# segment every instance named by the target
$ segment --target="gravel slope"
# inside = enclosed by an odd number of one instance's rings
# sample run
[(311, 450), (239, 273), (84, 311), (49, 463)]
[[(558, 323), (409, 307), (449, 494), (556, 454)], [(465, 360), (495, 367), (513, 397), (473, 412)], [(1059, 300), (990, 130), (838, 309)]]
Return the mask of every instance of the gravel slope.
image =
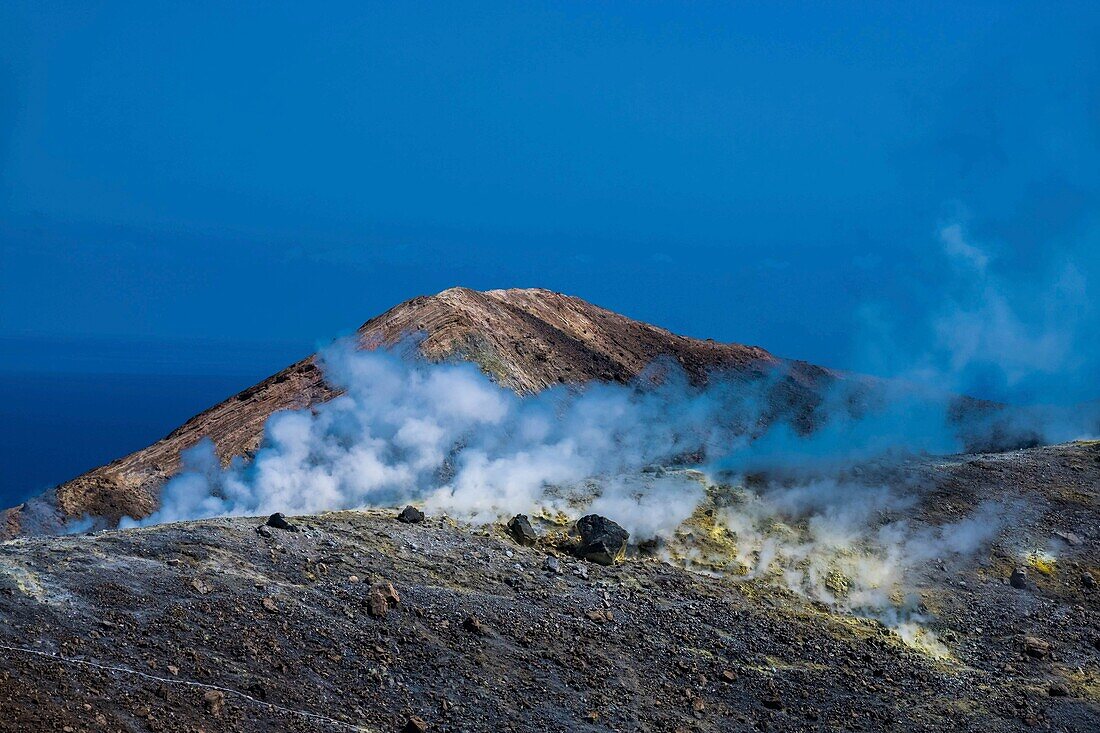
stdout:
[[(635, 552), (619, 565), (604, 567), (573, 560), (547, 538), (531, 549), (514, 543), (500, 526), (468, 527), (437, 516), (415, 526), (395, 521), (393, 511), (345, 512), (292, 519), (303, 531), (257, 530), (257, 518), (218, 519), (67, 537), (20, 538), (0, 545), (0, 730), (249, 731), (415, 730), (414, 715), (431, 731), (1025, 730), (1092, 731), (1100, 729), (1100, 595), (1082, 582), (1086, 570), (1100, 577), (1100, 445), (1080, 443), (999, 454), (913, 462), (902, 469), (908, 477), (935, 485), (916, 512), (930, 521), (948, 521), (987, 496), (1023, 498), (1028, 507), (988, 553), (959, 571), (930, 566), (911, 580), (933, 614), (931, 625), (950, 652), (945, 659), (913, 647), (878, 622), (839, 614), (772, 584), (696, 574)], [(1006, 584), (1022, 547), (1055, 547), (1058, 562), (1020, 590)], [(390, 582), (401, 600), (379, 618), (372, 588)], [(545, 568), (547, 556), (559, 557), (560, 574)]]

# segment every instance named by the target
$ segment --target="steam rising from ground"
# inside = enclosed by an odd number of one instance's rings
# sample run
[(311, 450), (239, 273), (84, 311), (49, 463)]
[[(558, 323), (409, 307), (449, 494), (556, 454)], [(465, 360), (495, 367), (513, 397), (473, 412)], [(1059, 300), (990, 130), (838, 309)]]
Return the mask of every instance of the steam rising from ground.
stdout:
[(681, 371), (667, 365), (629, 386), (603, 384), (555, 388), (524, 398), (498, 386), (471, 364), (436, 364), (386, 351), (359, 352), (340, 344), (322, 354), (328, 380), (346, 393), (311, 410), (276, 413), (268, 422), (263, 445), (251, 463), (237, 461), (224, 471), (207, 442), (186, 453), (184, 471), (163, 489), (160, 510), (143, 523), (271, 512), (308, 513), (345, 508), (393, 505), (411, 500), (477, 523), (540, 506), (569, 514), (583, 492), (598, 493), (598, 506), (619, 506), (618, 518), (639, 539), (669, 535), (698, 505), (698, 485), (653, 480), (640, 472), (646, 465), (703, 463), (726, 472), (819, 470), (892, 453), (918, 451), (951, 452), (961, 445), (956, 431), (948, 422), (946, 402), (889, 395), (861, 408), (858, 418), (841, 405), (863, 386), (838, 382), (835, 397), (819, 407), (819, 424), (809, 434), (780, 419), (769, 423), (767, 408), (774, 382), (715, 378), (705, 388), (691, 386)]
[(409, 502), (474, 523), (492, 522), (516, 513), (574, 517), (591, 511), (609, 516), (630, 531), (633, 542), (651, 544), (667, 557), (696, 568), (776, 582), (837, 609), (878, 617), (904, 633), (915, 634), (923, 615), (905, 577), (928, 564), (962, 562), (991, 542), (1014, 507), (989, 502), (938, 527), (922, 523), (912, 511), (930, 487), (906, 481), (900, 471), (870, 479), (852, 468), (868, 464), (897, 467), (897, 459), (921, 453), (946, 454), (999, 442), (1068, 440), (1095, 429), (1097, 407), (995, 410), (972, 403), (960, 413), (957, 399), (939, 390), (959, 387), (951, 376), (992, 358), (1002, 363), (1006, 383), (1023, 379), (1029, 371), (1052, 371), (1069, 359), (1073, 337), (1026, 330), (987, 272), (991, 257), (967, 241), (960, 227), (949, 227), (941, 234), (946, 253), (979, 283), (976, 298), (937, 314), (934, 325), (938, 345), (948, 351), (946, 371), (935, 368), (936, 359), (916, 360), (908, 378), (888, 382), (838, 379), (811, 414), (787, 414), (776, 408), (791, 385), (782, 369), (762, 379), (713, 375), (706, 387), (694, 387), (676, 365), (656, 364), (634, 384), (558, 387), (524, 398), (497, 386), (471, 363), (428, 364), (414, 350), (360, 352), (340, 343), (321, 354), (327, 380), (345, 394), (314, 409), (280, 413), (269, 418), (262, 447), (253, 460), (222, 468), (209, 441), (184, 454), (184, 471), (164, 487), (159, 511), (142, 521), (124, 520), (123, 526), (227, 515), (302, 514), (339, 509), (393, 506)]
[(312, 409), (275, 414), (268, 422), (264, 443), (253, 460), (222, 467), (208, 441), (185, 453), (183, 472), (164, 487), (159, 512), (139, 522), (125, 520), (123, 526), (227, 515), (304, 514), (329, 510), (420, 503), (428, 510), (481, 524), (522, 512), (577, 517), (589, 511), (607, 515), (628, 529), (635, 544), (656, 540), (663, 555), (695, 567), (725, 571), (750, 578), (769, 578), (839, 609), (874, 615), (902, 624), (920, 618), (902, 583), (905, 572), (929, 559), (971, 555), (997, 531), (997, 508), (985, 506), (977, 517), (946, 527), (917, 526), (897, 517), (917, 502), (926, 487), (861, 481), (842, 475), (852, 462), (898, 457), (914, 450), (950, 452), (961, 446), (946, 403), (928, 394), (888, 392), (849, 407), (866, 385), (841, 381), (819, 410), (817, 429), (809, 432), (769, 416), (768, 405), (783, 373), (759, 381), (714, 377), (707, 387), (693, 387), (678, 369), (663, 364), (630, 386), (600, 384), (557, 388), (523, 398), (496, 385), (471, 363), (432, 364), (391, 351), (359, 352), (340, 344), (322, 354), (328, 381), (346, 390), (342, 396)]

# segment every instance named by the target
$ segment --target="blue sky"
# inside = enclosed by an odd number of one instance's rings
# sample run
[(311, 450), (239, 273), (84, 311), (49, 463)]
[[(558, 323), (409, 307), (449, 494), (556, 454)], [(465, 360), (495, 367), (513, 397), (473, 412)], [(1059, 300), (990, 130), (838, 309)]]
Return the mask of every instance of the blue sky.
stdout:
[[(0, 6), (0, 335), (23, 369), (45, 368), (65, 358), (56, 344), (109, 341), (206, 344), (172, 351), (178, 372), (220, 370), (208, 344), (268, 352), (271, 369), (404, 299), (459, 284), (477, 288), (542, 285), (687, 334), (762, 345), (778, 354), (843, 367), (904, 374), (915, 364), (960, 370), (940, 333), (946, 309), (962, 304), (961, 324), (984, 324), (990, 282), (1012, 313), (1000, 331), (970, 339), (970, 351), (1012, 354), (1035, 347), (1059, 352), (1043, 363), (1043, 385), (1060, 385), (1070, 397), (1100, 396), (1091, 294), (1100, 280), (1100, 11), (1095, 3), (411, 3), (61, 3), (14, 1)], [(976, 365), (963, 386), (997, 395), (1019, 383)], [(982, 251), (981, 283), (955, 267), (966, 246)], [(945, 229), (959, 225), (966, 245), (945, 256)]]

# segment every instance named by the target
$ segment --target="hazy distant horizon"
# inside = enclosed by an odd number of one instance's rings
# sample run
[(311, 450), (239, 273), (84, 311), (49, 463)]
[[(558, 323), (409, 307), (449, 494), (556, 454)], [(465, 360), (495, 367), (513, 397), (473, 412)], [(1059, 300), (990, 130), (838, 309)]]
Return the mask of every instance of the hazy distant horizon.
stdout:
[(12, 506), (55, 485), (155, 442), (192, 416), (311, 353), (309, 345), (280, 343), (238, 343), (215, 340), (178, 339), (28, 337), (0, 337), (0, 348), (6, 356), (0, 363), (0, 462), (6, 468), (0, 482), (0, 506)]

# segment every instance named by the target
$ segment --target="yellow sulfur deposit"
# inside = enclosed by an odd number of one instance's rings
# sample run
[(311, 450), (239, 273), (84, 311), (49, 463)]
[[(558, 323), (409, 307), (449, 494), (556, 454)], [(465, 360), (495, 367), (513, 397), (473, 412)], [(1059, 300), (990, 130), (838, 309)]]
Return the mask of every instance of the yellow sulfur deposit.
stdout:
[(1056, 567), (1056, 558), (1049, 553), (1041, 551), (1033, 551), (1026, 556), (1025, 561), (1028, 566), (1043, 575), (1049, 576), (1054, 574)]

